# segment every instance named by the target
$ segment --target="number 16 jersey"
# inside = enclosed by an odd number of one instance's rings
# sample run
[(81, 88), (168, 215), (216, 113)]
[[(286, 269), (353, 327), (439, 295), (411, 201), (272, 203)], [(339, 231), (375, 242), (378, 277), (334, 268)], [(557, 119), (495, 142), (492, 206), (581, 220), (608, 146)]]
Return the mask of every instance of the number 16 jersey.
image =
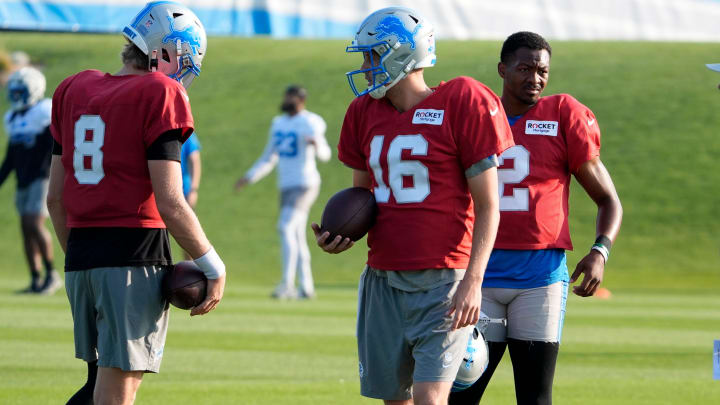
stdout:
[(489, 89), (473, 79), (461, 77), (435, 87), (434, 92), (408, 111), (398, 112), (386, 98), (376, 100), (366, 95), (353, 100), (346, 114), (338, 147), (340, 160), (351, 168), (370, 172), (372, 187), (379, 208), (376, 223), (368, 234), (368, 265), (381, 270), (416, 270), (436, 268), (463, 269), (467, 267), (471, 248), (474, 217), (472, 201), (468, 189), (467, 178), (477, 163), (512, 146), (512, 135), (499, 98)]
[(57, 88), (53, 97), (51, 132), (56, 142), (62, 146), (62, 161), (65, 172), (63, 197), (68, 228), (101, 227), (145, 228), (166, 228), (157, 209), (150, 179), (146, 153), (147, 148), (165, 132), (177, 129), (183, 129), (183, 141), (193, 130), (193, 121), (187, 96), (183, 87), (177, 82), (160, 73), (137, 75), (115, 76), (94, 70), (87, 70), (65, 79)]

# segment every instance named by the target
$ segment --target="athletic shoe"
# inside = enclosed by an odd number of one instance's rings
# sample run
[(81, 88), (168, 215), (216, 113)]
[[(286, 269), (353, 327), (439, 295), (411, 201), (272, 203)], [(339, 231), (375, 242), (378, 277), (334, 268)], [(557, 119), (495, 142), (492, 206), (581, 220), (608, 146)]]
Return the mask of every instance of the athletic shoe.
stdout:
[(316, 298), (316, 294), (313, 290), (307, 291), (303, 289), (302, 288), (299, 292), (298, 297), (300, 299), (305, 299), (309, 300), (314, 299)]
[(51, 295), (55, 293), (62, 285), (62, 280), (56, 270), (52, 270), (46, 277), (43, 285), (39, 292), (40, 294), (45, 295)]
[(298, 291), (293, 287), (288, 287), (284, 285), (280, 284), (275, 289), (271, 295), (273, 298), (281, 300), (292, 300), (298, 298)]
[(42, 288), (42, 284), (40, 282), (40, 277), (32, 277), (30, 285), (24, 289), (17, 291), (18, 293), (23, 294), (36, 294), (40, 292)]

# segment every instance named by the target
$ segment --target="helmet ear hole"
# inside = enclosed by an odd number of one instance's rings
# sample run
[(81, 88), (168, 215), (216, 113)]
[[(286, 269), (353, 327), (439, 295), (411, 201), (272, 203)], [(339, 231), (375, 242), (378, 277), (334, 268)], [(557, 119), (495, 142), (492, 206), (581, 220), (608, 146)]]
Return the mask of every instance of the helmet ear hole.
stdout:
[(170, 63), (170, 57), (166, 49), (162, 48), (162, 58), (165, 62)]

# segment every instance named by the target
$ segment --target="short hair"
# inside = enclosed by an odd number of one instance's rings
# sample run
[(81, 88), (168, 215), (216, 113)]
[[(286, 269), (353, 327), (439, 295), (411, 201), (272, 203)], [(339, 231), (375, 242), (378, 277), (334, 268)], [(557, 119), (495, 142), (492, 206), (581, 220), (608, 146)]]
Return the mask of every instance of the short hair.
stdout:
[(527, 31), (520, 31), (522, 32), (517, 32), (509, 36), (504, 42), (501, 50), (500, 59), (502, 63), (508, 63), (514, 55), (517, 50), (521, 48), (527, 48), (531, 50), (547, 50), (550, 56), (552, 55), (552, 50), (549, 44), (541, 35)]
[(139, 70), (149, 71), (149, 60), (148, 55), (138, 48), (134, 43), (128, 42), (123, 49), (121, 56), (123, 64), (128, 64)]
[(307, 96), (307, 90), (303, 87), (299, 85), (291, 85), (286, 88), (285, 95), (292, 96), (296, 96), (302, 100), (305, 100)]

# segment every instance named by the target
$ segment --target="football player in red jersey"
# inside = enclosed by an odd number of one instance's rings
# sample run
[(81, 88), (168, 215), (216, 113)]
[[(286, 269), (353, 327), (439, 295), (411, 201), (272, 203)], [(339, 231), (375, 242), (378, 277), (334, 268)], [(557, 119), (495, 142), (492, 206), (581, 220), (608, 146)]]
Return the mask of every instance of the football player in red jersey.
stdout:
[[(507, 38), (502, 48), (498, 71), (503, 80), (502, 102), (512, 129), (515, 145), (500, 156), (499, 181), (501, 219), (494, 250), (490, 258), (484, 280), (482, 309), (490, 317), (507, 318), (507, 327), (496, 324), (489, 325), (485, 335), (489, 345), (489, 365), (482, 377), (469, 389), (451, 395), (450, 404), (477, 404), (507, 346), (513, 363), (517, 404), (550, 404), (552, 400), (552, 384), (563, 324), (568, 286), (582, 277), (580, 284), (572, 288), (575, 294), (583, 297), (592, 296), (600, 285), (611, 246), (618, 233), (622, 217), (622, 208), (611, 178), (600, 159), (600, 131), (594, 114), (570, 95), (564, 94), (541, 97), (549, 76), (551, 47), (539, 34), (519, 31)], [(568, 194), (572, 174), (597, 206), (596, 242), (568, 279), (565, 250), (572, 249), (568, 225)]]
[[(435, 65), (435, 42), (432, 24), (413, 10), (402, 7), (391, 7), (374, 12), (362, 22), (349, 52), (362, 52), (364, 59), (361, 69), (347, 73), (352, 88), (357, 96), (347, 110), (339, 141), (339, 159), (353, 170), (353, 185), (373, 190), (378, 206), (377, 221), (368, 236), (368, 263), (360, 279), (357, 333), (361, 394), (393, 404), (444, 404), (465, 352), (472, 326), (479, 320), (483, 274), (495, 236), (499, 217), (497, 187), (496, 156), (512, 145), (512, 136), (499, 99), (489, 88), (471, 78), (460, 77), (430, 88), (424, 80), (423, 69)], [(351, 240), (338, 236), (328, 242), (329, 234), (313, 224), (318, 244), (328, 253), (339, 253), (352, 246)], [(368, 84), (361, 93), (355, 81), (356, 74)]]
[(122, 53), (123, 67), (115, 75), (93, 70), (82, 71), (64, 80), (57, 88), (53, 98), (51, 129), (55, 142), (51, 166), (48, 206), (59, 241), (66, 254), (66, 287), (73, 317), (76, 357), (88, 362), (88, 382), (70, 399), (69, 404), (132, 404), (144, 372), (157, 372), (161, 362), (168, 323), (168, 305), (161, 295), (161, 279), (172, 262), (168, 230), (208, 277), (207, 299), (191, 310), (191, 315), (201, 315), (213, 310), (222, 297), (225, 281), (225, 266), (207, 239), (197, 218), (183, 197), (180, 162), (181, 143), (193, 132), (193, 119), (185, 88), (199, 72), (207, 44), (204, 29), (192, 11), (177, 2), (150, 2), (122, 32), (129, 42)]

